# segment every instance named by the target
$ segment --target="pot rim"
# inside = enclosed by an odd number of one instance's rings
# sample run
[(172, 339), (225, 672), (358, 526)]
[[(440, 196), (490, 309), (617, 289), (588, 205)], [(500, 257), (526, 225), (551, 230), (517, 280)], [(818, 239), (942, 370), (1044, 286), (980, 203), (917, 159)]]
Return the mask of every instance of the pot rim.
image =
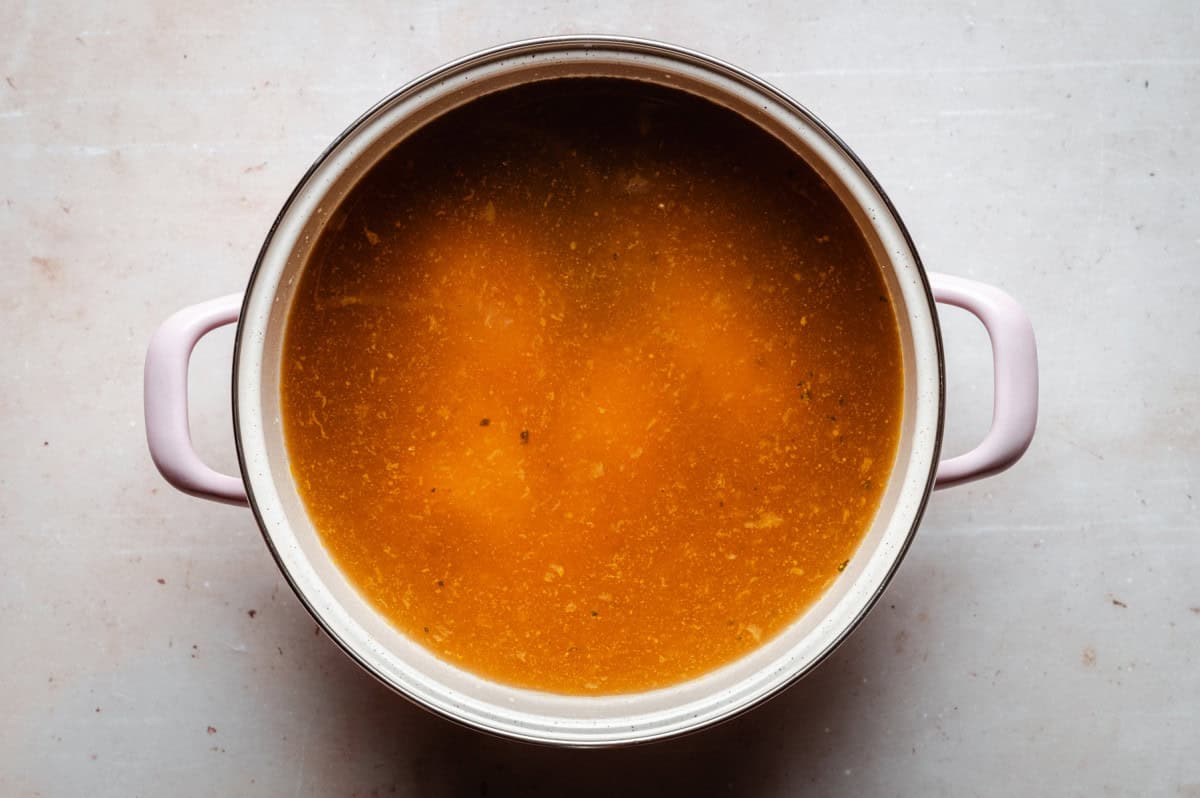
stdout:
[(234, 434), (239, 469), (250, 506), (267, 547), (292, 591), (327, 636), (366, 672), (406, 700), (456, 724), (500, 738), (545, 745), (590, 748), (622, 747), (673, 739), (727, 722), (779, 695), (822, 664), (860, 624), (888, 587), (913, 540), (933, 490), (944, 430), (945, 392), (943, 344), (937, 313), (929, 313), (937, 367), (936, 425), (933, 431), (931, 465), (906, 534), (891, 557), (890, 565), (858, 612), (808, 662), (767, 691), (706, 717), (700, 723), (636, 736), (595, 739), (556, 738), (548, 734), (519, 734), (455, 712), (407, 691), (383, 676), (361, 651), (341, 637), (301, 589), (272, 538), (256, 497), (246, 450), (238, 388), (246, 324), (254, 286), (282, 222), (313, 177), (342, 144), (388, 106), (432, 84), (493, 61), (517, 56), (603, 47), (677, 60), (722, 74), (754, 92), (765, 95), (823, 134), (866, 180), (903, 239), (929, 309), (934, 309), (934, 298), (927, 275), (908, 230), (887, 193), (855, 152), (831, 129), (804, 106), (754, 74), (719, 59), (688, 48), (637, 37), (586, 34), (536, 37), (486, 48), (426, 72), (379, 100), (330, 142), (299, 179), (269, 229), (248, 279), (235, 336), (232, 375), (232, 399)]

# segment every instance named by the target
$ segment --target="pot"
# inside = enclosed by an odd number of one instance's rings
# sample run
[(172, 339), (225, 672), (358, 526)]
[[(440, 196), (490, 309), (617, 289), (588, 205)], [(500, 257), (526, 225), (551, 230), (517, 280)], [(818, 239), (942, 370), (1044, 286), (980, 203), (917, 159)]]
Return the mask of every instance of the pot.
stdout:
[[(151, 456), (166, 479), (178, 489), (203, 498), (249, 505), (284, 576), (324, 631), (370, 674), (419, 705), (470, 727), (524, 741), (589, 747), (623, 745), (665, 738), (708, 727), (754, 707), (810, 672), (855, 628), (883, 591), (909, 546), (931, 490), (983, 477), (1006, 468), (1021, 456), (1033, 436), (1037, 406), (1036, 348), (1031, 325), (1020, 307), (999, 289), (951, 276), (926, 273), (896, 211), (864, 165), (822, 122), (784, 94), (742, 70), (697, 52), (625, 37), (550, 37), (503, 46), (467, 57), (417, 79), (376, 105), (341, 134), (301, 179), (270, 230), (244, 293), (190, 306), (167, 319), (151, 340), (145, 367), (146, 428)], [(738, 660), (698, 678), (671, 687), (635, 694), (595, 697), (558, 695), (500, 685), (456, 668), (400, 633), (370, 606), (335, 566), (307, 515), (290, 473), (280, 416), (281, 351), (286, 320), (299, 275), (323, 225), (356, 182), (400, 140), (443, 112), (487, 93), (525, 83), (564, 76), (604, 76), (652, 82), (694, 93), (736, 111), (792, 147), (821, 175), (855, 217), (882, 268), (900, 328), (904, 369), (904, 413), (896, 463), (878, 512), (855, 557), (826, 593), (783, 633)], [(995, 371), (994, 419), (990, 432), (973, 451), (939, 463), (943, 419), (943, 357), (935, 301), (961, 306), (983, 321), (992, 342)], [(211, 329), (236, 322), (232, 411), (241, 476), (220, 475), (203, 464), (191, 448), (187, 414), (187, 368), (192, 347)]]

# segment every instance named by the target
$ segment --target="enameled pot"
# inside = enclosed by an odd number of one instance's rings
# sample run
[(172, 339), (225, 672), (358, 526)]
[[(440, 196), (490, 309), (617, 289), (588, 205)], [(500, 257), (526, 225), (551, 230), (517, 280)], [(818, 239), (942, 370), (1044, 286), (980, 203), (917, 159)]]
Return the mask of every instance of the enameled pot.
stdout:
[[(576, 746), (613, 746), (662, 739), (703, 728), (750, 709), (811, 671), (852, 631), (881, 594), (911, 542), (930, 491), (1001, 471), (1021, 456), (1033, 436), (1037, 407), (1036, 349), (1031, 325), (1020, 307), (1000, 290), (960, 278), (926, 273), (897, 213), (865, 167), (827, 127), (790, 98), (744, 71), (699, 53), (658, 43), (617, 37), (551, 37), (503, 46), (462, 59), (423, 76), (391, 95), (354, 122), (305, 173), (268, 234), (244, 294), (216, 299), (178, 312), (165, 322), (150, 342), (145, 371), (146, 428), (151, 456), (167, 480), (179, 489), (204, 498), (249, 505), (286, 579), (323, 629), (364, 669), (417, 704), (467, 726), (521, 740)], [(285, 323), (301, 270), (327, 219), (358, 180), (399, 141), (443, 112), (485, 94), (524, 83), (569, 76), (603, 76), (650, 82), (687, 91), (732, 109), (789, 145), (823, 177), (853, 214), (883, 269), (900, 328), (904, 370), (904, 412), (897, 458), (876, 518), (853, 560), (821, 599), (779, 636), (736, 661), (706, 675), (669, 688), (628, 695), (595, 697), (555, 695), (493, 683), (445, 663), (395, 629), (366, 602), (332, 562), (306, 513), (291, 476), (280, 417), (281, 354)], [(991, 339), (996, 370), (992, 429), (975, 450), (939, 463), (943, 415), (943, 364), (935, 301), (963, 307), (983, 321)], [(232, 405), (241, 476), (222, 475), (204, 466), (191, 447), (187, 414), (187, 367), (194, 344), (213, 328), (237, 322)]]

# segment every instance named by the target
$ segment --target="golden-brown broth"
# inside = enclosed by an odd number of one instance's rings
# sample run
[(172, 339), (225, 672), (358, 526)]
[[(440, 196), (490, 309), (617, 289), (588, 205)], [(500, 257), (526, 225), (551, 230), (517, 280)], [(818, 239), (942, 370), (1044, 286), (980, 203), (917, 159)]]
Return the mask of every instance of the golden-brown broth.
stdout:
[(902, 366), (896, 321), (882, 275), (853, 219), (822, 180), (790, 150), (730, 112), (680, 92), (619, 81), (573, 78), (493, 94), (447, 114), (400, 144), (358, 184), (331, 219), (304, 271), (288, 321), (281, 386), (287, 447), (299, 491), (328, 551), (362, 594), (397, 627), (447, 661), (499, 682), (563, 693), (609, 694), (661, 687), (710, 671), (777, 635), (825, 590), (855, 550), (873, 518), (893, 464), (902, 408)]

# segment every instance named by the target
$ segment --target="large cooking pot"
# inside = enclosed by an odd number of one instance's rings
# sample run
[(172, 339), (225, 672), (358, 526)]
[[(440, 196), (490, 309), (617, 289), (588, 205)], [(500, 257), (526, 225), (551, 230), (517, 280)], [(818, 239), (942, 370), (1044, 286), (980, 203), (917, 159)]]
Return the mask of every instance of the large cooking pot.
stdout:
[[(619, 745), (664, 738), (699, 729), (748, 710), (811, 671), (851, 632), (880, 596), (911, 541), (931, 490), (996, 473), (1018, 460), (1034, 435), (1037, 403), (1036, 349), (1031, 325), (1020, 307), (1000, 290), (956, 277), (926, 273), (894, 208), (863, 164), (828, 128), (797, 103), (752, 75), (705, 55), (665, 44), (624, 38), (591, 36), (547, 38), (507, 45), (464, 58), (421, 77), (374, 106), (337, 138), (302, 178), (268, 234), (244, 294), (215, 299), (178, 312), (164, 323), (150, 342), (145, 371), (145, 407), (148, 444), (155, 463), (171, 485), (196, 496), (250, 506), (285, 577), (321, 627), (365, 670), (419, 705), (474, 728), (523, 740), (579, 746)], [(286, 320), (301, 272), (324, 224), (353, 186), (394, 145), (438, 115), (488, 93), (529, 82), (568, 76), (603, 76), (650, 82), (688, 91), (732, 109), (790, 146), (824, 178), (855, 217), (883, 270), (900, 329), (904, 374), (903, 422), (896, 461), (876, 518), (848, 567), (818, 601), (778, 637), (716, 671), (672, 687), (634, 694), (596, 697), (556, 695), (493, 683), (444, 662), (388, 624), (349, 583), (326, 552), (293, 483), (280, 418), (281, 354)], [(935, 301), (960, 306), (980, 318), (990, 335), (995, 366), (994, 416), (991, 430), (977, 448), (961, 456), (938, 462), (943, 420), (943, 364)], [(203, 464), (190, 445), (187, 410), (187, 372), (190, 353), (199, 339), (214, 328), (236, 322), (232, 408), (241, 476), (220, 475)]]

